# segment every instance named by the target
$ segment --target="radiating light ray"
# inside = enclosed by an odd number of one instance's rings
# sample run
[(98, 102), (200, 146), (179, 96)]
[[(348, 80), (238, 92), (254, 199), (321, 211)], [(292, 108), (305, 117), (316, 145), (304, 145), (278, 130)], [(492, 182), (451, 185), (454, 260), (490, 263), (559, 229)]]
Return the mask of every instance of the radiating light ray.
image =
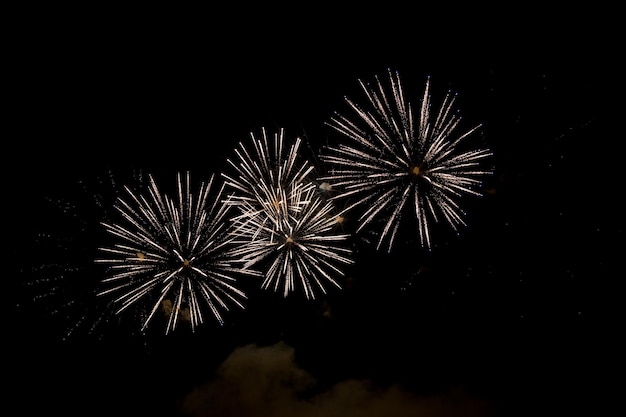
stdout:
[(103, 222), (103, 227), (116, 240), (113, 245), (100, 247), (101, 256), (95, 263), (107, 266), (107, 276), (102, 281), (104, 288), (98, 293), (102, 296), (112, 296), (118, 314), (129, 308), (148, 306), (149, 312), (141, 325), (144, 330), (166, 303), (172, 306), (166, 327), (166, 334), (174, 330), (182, 320), (183, 312), (193, 331), (205, 321), (206, 308), (220, 324), (225, 323), (221, 311), (228, 310), (230, 303), (242, 308), (247, 295), (235, 285), (240, 275), (259, 276), (258, 272), (251, 269), (243, 269), (235, 257), (227, 216), (231, 207), (222, 198), (224, 190), (223, 183), (216, 192), (215, 175), (211, 176), (208, 183), (202, 183), (197, 194), (190, 192), (190, 176), (188, 171), (185, 176), (177, 174), (175, 201), (160, 191), (153, 177), (149, 175), (149, 186), (145, 195), (126, 188), (126, 199), (119, 197), (115, 207), (120, 216), (120, 222)]
[(346, 97), (346, 103), (356, 114), (353, 119), (337, 113), (326, 123), (348, 142), (324, 147), (319, 159), (330, 166), (328, 173), (316, 179), (325, 183), (336, 192), (330, 199), (347, 201), (347, 210), (361, 209), (357, 233), (379, 220), (382, 224), (376, 248), (386, 245), (391, 252), (406, 206), (412, 205), (422, 246), (431, 248), (430, 228), (432, 224), (441, 218), (456, 231), (459, 226), (465, 226), (465, 214), (458, 200), (465, 195), (481, 195), (482, 177), (492, 174), (492, 169), (483, 168), (484, 161), (493, 154), (487, 149), (462, 150), (459, 145), (479, 129), (480, 124), (458, 135), (461, 118), (454, 108), (456, 95), (448, 92), (436, 114), (431, 113), (430, 79), (427, 80), (417, 120), (410, 101), (406, 100), (399, 74), (389, 71), (389, 88), (376, 75), (373, 87), (359, 80), (369, 108), (365, 109)]
[(238, 244), (236, 253), (247, 267), (263, 264), (265, 276), (260, 288), (283, 293), (285, 297), (295, 291), (302, 290), (307, 299), (314, 299), (317, 292), (326, 293), (326, 285), (342, 288), (337, 279), (344, 274), (342, 267), (352, 263), (351, 250), (346, 245), (349, 235), (336, 232), (339, 214), (334, 204), (323, 197), (313, 182), (309, 180), (314, 167), (300, 154), (301, 139), (297, 138), (290, 147), (286, 143), (283, 129), (273, 135), (271, 142), (266, 130), (262, 129), (259, 140), (251, 133), (252, 152), (241, 142), (234, 160), (229, 160), (229, 165), (234, 171), (234, 175), (224, 173), (225, 184), (234, 190), (227, 203), (237, 208), (239, 214), (233, 217), (233, 234)]

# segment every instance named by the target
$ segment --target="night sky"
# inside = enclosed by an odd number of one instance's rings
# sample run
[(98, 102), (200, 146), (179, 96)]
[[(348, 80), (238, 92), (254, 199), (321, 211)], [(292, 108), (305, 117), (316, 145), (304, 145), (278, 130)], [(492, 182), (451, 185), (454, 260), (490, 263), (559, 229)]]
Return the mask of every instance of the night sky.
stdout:
[[(215, 15), (205, 22), (110, 22), (33, 25), (16, 33), (13, 86), (8, 120), (15, 125), (6, 139), (5, 163), (7, 224), (5, 285), (8, 313), (6, 393), (20, 415), (57, 412), (69, 415), (236, 416), (485, 416), (600, 415), (620, 393), (609, 377), (621, 377), (616, 368), (617, 336), (624, 326), (614, 324), (619, 305), (617, 261), (622, 254), (621, 138), (614, 126), (612, 92), (615, 88), (613, 38), (605, 27), (590, 34), (584, 25), (529, 21), (522, 25), (477, 25), (482, 31), (441, 29), (439, 33), (407, 23), (408, 15), (383, 24), (368, 20), (278, 18), (216, 26), (221, 17)], [(247, 308), (228, 312), (224, 326), (209, 321), (193, 334), (184, 328), (165, 336), (158, 321), (143, 334), (130, 316), (104, 323), (97, 320), (102, 308), (89, 294), (99, 275), (92, 261), (103, 234), (98, 222), (110, 214), (113, 192), (140, 172), (153, 174), (165, 188), (173, 186), (176, 172), (187, 171), (200, 181), (225, 169), (237, 143), (263, 127), (271, 131), (284, 128), (288, 138), (302, 137), (315, 165), (320, 148), (337, 137), (325, 124), (334, 111), (346, 111), (344, 97), (362, 98), (357, 81), (385, 75), (388, 69), (400, 71), (407, 96), (417, 105), (429, 76), (434, 100), (453, 89), (465, 127), (483, 124), (477, 143), (492, 150), (494, 174), (485, 180), (483, 197), (462, 199), (468, 225), (455, 233), (443, 225), (434, 229), (432, 250), (420, 248), (410, 227), (401, 230), (401, 241), (391, 253), (376, 250), (366, 233), (353, 235), (354, 259), (341, 288), (311, 301), (298, 293), (285, 298), (246, 282)]]

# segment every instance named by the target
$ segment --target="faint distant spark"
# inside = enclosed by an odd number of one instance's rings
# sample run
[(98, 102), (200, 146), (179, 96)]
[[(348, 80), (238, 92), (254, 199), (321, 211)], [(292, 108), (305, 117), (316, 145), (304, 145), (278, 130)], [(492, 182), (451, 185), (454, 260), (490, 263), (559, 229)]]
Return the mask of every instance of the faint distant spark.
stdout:
[(431, 245), (430, 229), (432, 221), (438, 222), (440, 215), (456, 231), (458, 225), (465, 225), (463, 211), (457, 199), (465, 194), (480, 195), (481, 177), (492, 173), (479, 165), (492, 153), (485, 149), (460, 150), (459, 146), (462, 141), (479, 129), (480, 124), (461, 134), (455, 134), (461, 118), (454, 110), (455, 94), (448, 93), (433, 120), (431, 112), (430, 91), (430, 79), (427, 80), (420, 110), (416, 116), (410, 102), (405, 99), (399, 74), (389, 71), (390, 90), (385, 88), (378, 77), (373, 87), (358, 80), (371, 108), (367, 111), (346, 97), (346, 102), (356, 114), (355, 120), (336, 113), (327, 124), (350, 142), (324, 148), (320, 159), (331, 167), (329, 174), (317, 179), (326, 182), (335, 193), (330, 200), (353, 199), (346, 209), (362, 208), (357, 233), (375, 220), (384, 222), (377, 245), (378, 250), (387, 240), (388, 252), (392, 249), (405, 207), (412, 203), (421, 244), (429, 249)]
[(202, 183), (197, 194), (190, 193), (190, 176), (188, 172), (184, 178), (179, 172), (177, 176), (177, 199), (172, 199), (160, 192), (152, 176), (149, 176), (149, 187), (146, 195), (141, 195), (126, 188), (129, 200), (118, 199), (115, 207), (121, 216), (120, 223), (103, 223), (105, 230), (117, 240), (112, 247), (99, 248), (105, 256), (95, 261), (108, 267), (108, 275), (103, 281), (105, 288), (99, 295), (115, 295), (114, 303), (119, 313), (131, 306), (149, 305), (149, 312), (143, 323), (143, 328), (147, 327), (157, 311), (162, 308), (169, 316), (165, 333), (174, 330), (181, 320), (189, 321), (193, 330), (204, 321), (204, 312), (207, 307), (220, 324), (224, 323), (220, 310), (228, 310), (228, 301), (242, 308), (242, 301), (247, 296), (235, 286), (238, 275), (259, 275), (254, 270), (238, 268), (232, 245), (233, 238), (227, 228), (226, 216), (230, 208), (222, 199), (223, 184), (216, 193), (213, 174), (208, 183)]
[(248, 268), (262, 262), (267, 265), (262, 288), (282, 292), (285, 297), (299, 285), (308, 299), (315, 298), (315, 289), (326, 292), (325, 285), (329, 283), (341, 288), (335, 277), (344, 274), (339, 266), (353, 263), (349, 256), (352, 251), (344, 246), (349, 235), (335, 233), (339, 217), (333, 203), (323, 198), (308, 177), (313, 168), (300, 153), (301, 141), (298, 137), (291, 146), (286, 146), (283, 129), (270, 137), (263, 128), (260, 139), (251, 134), (252, 152), (241, 143), (236, 153), (238, 159), (228, 161), (236, 175), (223, 174), (225, 181), (234, 191), (229, 197), (229, 204), (237, 207), (240, 214), (234, 218), (234, 234), (239, 245), (236, 251)]

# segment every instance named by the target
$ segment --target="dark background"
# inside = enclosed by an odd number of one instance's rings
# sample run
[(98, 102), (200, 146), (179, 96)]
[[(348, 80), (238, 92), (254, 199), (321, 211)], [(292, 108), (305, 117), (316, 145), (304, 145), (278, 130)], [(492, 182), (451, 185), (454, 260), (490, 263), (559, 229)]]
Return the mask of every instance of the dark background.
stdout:
[[(595, 16), (529, 18), (469, 21), (459, 25), (442, 17), (438, 22), (398, 10), (358, 17), (331, 13), (282, 15), (271, 13), (247, 20), (212, 14), (122, 18), (88, 14), (79, 19), (49, 19), (44, 11), (25, 19), (11, 34), (8, 87), (8, 129), (5, 133), (5, 220), (8, 228), (5, 279), (10, 314), (6, 336), (9, 396), (24, 412), (105, 413), (178, 416), (181, 401), (195, 387), (212, 378), (212, 373), (235, 348), (251, 344), (270, 346), (282, 341), (294, 347), (297, 363), (326, 387), (353, 377), (384, 386), (398, 383), (417, 396), (428, 398), (458, 386), (493, 406), (495, 416), (598, 414), (619, 392), (611, 381), (617, 375), (616, 342), (622, 327), (613, 322), (619, 307), (617, 260), (622, 252), (623, 227), (621, 197), (621, 134), (615, 128), (616, 51), (611, 26)], [(89, 263), (99, 237), (98, 221), (110, 208), (111, 177), (121, 184), (139, 170), (152, 173), (164, 184), (173, 184), (175, 172), (188, 170), (199, 180), (223, 169), (237, 142), (264, 126), (270, 131), (285, 127), (287, 137), (303, 136), (313, 159), (320, 147), (336, 137), (324, 124), (335, 110), (347, 111), (342, 97), (361, 98), (357, 80), (385, 76), (388, 68), (401, 72), (407, 96), (417, 105), (427, 77), (431, 77), (433, 96), (442, 98), (449, 88), (459, 94), (457, 104), (467, 126), (483, 123), (479, 142), (493, 150), (494, 175), (486, 181), (484, 198), (467, 200), (468, 224), (458, 235), (442, 229), (431, 252), (406, 242), (391, 254), (377, 252), (360, 236), (355, 238), (356, 262), (341, 290), (312, 301), (252, 290), (246, 311), (230, 314), (224, 327), (209, 323), (195, 333), (139, 335), (129, 322), (90, 329), (93, 300), (83, 297), (96, 273)], [(66, 338), (75, 322), (81, 325)]]

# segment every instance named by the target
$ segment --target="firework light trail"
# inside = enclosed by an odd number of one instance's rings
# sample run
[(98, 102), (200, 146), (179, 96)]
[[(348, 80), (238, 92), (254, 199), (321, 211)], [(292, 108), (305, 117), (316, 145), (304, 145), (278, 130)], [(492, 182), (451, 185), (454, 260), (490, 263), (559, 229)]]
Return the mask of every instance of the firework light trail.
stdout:
[(337, 113), (326, 124), (351, 142), (324, 147), (319, 159), (330, 166), (329, 174), (318, 179), (329, 183), (335, 193), (330, 200), (344, 199), (350, 202), (346, 209), (362, 208), (357, 233), (378, 220), (383, 223), (376, 248), (380, 249), (386, 242), (388, 251), (392, 250), (405, 208), (412, 203), (421, 245), (431, 248), (431, 222), (438, 222), (441, 217), (456, 231), (459, 225), (465, 226), (465, 214), (458, 201), (462, 195), (480, 195), (481, 177), (491, 174), (490, 170), (481, 168), (482, 162), (492, 154), (486, 149), (460, 150), (460, 144), (482, 126), (476, 126), (460, 134), (455, 133), (461, 120), (454, 107), (456, 95), (449, 92), (432, 118), (430, 96), (430, 79), (427, 79), (419, 113), (415, 114), (410, 101), (406, 101), (399, 73), (388, 72), (390, 88), (386, 88), (377, 75), (373, 86), (358, 80), (371, 108), (367, 111), (350, 99), (344, 99), (356, 115), (355, 120)]
[(283, 129), (273, 135), (271, 141), (264, 128), (260, 139), (251, 134), (253, 152), (249, 152), (241, 142), (237, 152), (237, 161), (228, 160), (238, 176), (223, 175), (226, 183), (235, 190), (229, 198), (229, 204), (237, 207), (240, 214), (233, 219), (235, 235), (239, 244), (236, 252), (248, 267), (261, 263), (266, 266), (262, 288), (282, 292), (284, 298), (299, 287), (308, 299), (315, 299), (317, 290), (326, 293), (326, 284), (342, 288), (335, 278), (344, 275), (341, 267), (352, 263), (351, 250), (344, 245), (349, 235), (335, 233), (338, 222), (338, 214), (333, 203), (323, 198), (313, 183), (306, 177), (314, 170), (307, 160), (300, 160), (299, 147), (301, 143), (299, 137), (289, 149), (285, 143)]
[(153, 177), (149, 175), (149, 188), (146, 196), (126, 189), (129, 200), (118, 199), (115, 207), (122, 221), (103, 223), (107, 232), (117, 240), (113, 246), (100, 248), (103, 257), (95, 261), (107, 267), (108, 275), (103, 281), (105, 288), (99, 295), (113, 295), (117, 314), (132, 306), (149, 306), (143, 325), (145, 329), (158, 310), (163, 309), (168, 315), (166, 334), (175, 329), (180, 321), (189, 321), (192, 331), (204, 321), (204, 314), (207, 308), (219, 323), (223, 324), (222, 310), (227, 311), (231, 303), (243, 308), (242, 301), (246, 299), (245, 293), (234, 285), (240, 275), (259, 276), (255, 270), (241, 268), (235, 258), (232, 235), (228, 231), (227, 215), (231, 206), (224, 203), (222, 197), (224, 185), (216, 192), (215, 175), (211, 176), (209, 182), (201, 184), (197, 195), (190, 192), (190, 176), (188, 171), (184, 177), (177, 173), (177, 200), (171, 199), (159, 190)]

